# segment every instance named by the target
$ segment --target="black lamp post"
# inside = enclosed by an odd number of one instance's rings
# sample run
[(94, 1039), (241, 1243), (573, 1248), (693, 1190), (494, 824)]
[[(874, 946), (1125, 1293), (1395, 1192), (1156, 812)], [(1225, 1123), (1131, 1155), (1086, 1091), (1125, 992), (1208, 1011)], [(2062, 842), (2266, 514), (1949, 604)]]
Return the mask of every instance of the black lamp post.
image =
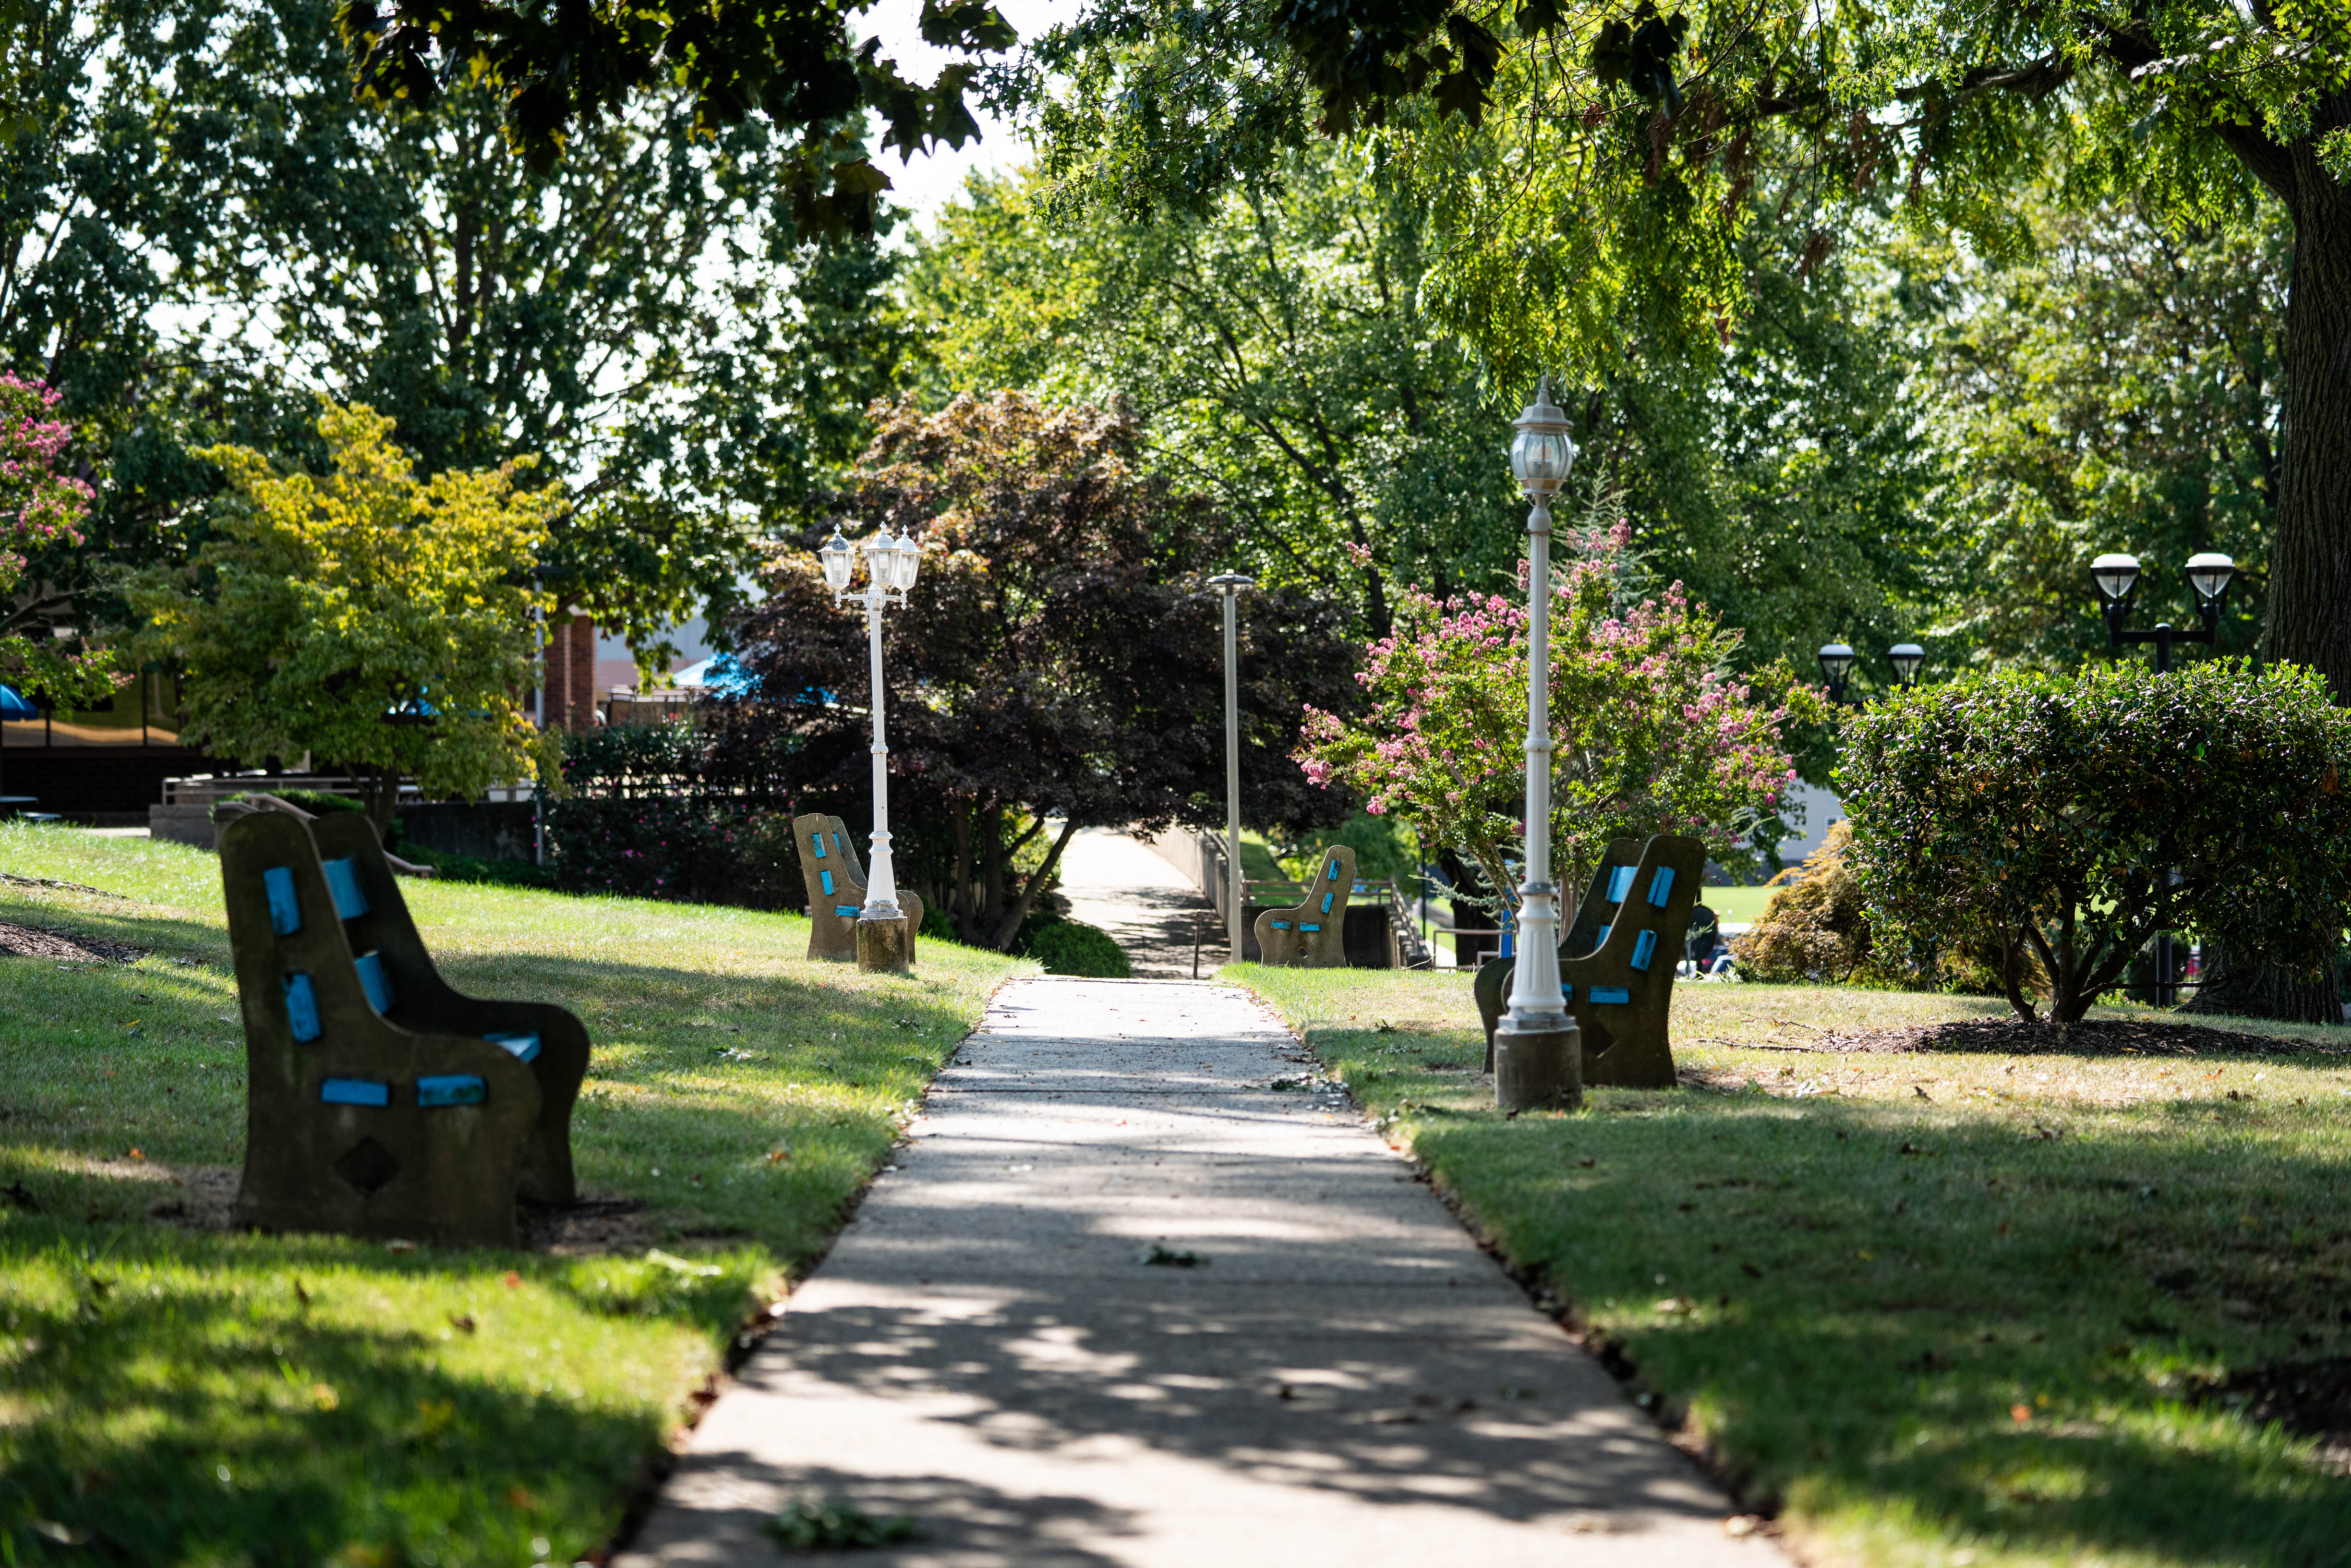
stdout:
[[(1859, 656), (1850, 645), (1843, 643), (1834, 643), (1822, 646), (1816, 656), (1824, 684), (1825, 694), (1833, 705), (1861, 707), (1860, 698), (1847, 696), (1847, 685)], [(1896, 643), (1886, 652), (1899, 688), (1907, 691), (1915, 687), (1926, 656), (1924, 649), (1915, 643)]]
[(1854, 649), (1844, 643), (1832, 643), (1822, 647), (1816, 655), (1829, 701), (1834, 705), (1847, 706), (1846, 686), (1857, 657)]
[[(2202, 552), (2189, 558), (2185, 571), (2198, 597), (2199, 629), (2188, 632), (2163, 622), (2149, 630), (2130, 630), (2126, 625), (2142, 568), (2137, 557), (2125, 553), (2102, 554), (2092, 562), (2091, 573), (2106, 622), (2110, 647), (2118, 651), (2128, 644), (2150, 643), (2156, 646), (2155, 668), (2159, 674), (2169, 671), (2174, 643), (2214, 643), (2220, 605), (2237, 568), (2227, 554)], [(2171, 1006), (2176, 999), (2173, 938), (2168, 931), (2156, 934), (2154, 1005)]]
[(2150, 643), (2156, 646), (2156, 670), (2166, 673), (2170, 667), (2170, 651), (2175, 643), (2211, 644), (2215, 640), (2220, 605), (2237, 568), (2228, 555), (2206, 552), (2190, 557), (2185, 570), (2197, 594), (2199, 628), (2190, 632), (2163, 622), (2149, 630), (2132, 630), (2126, 627), (2142, 568), (2137, 557), (2123, 553), (2103, 554), (2093, 560), (2091, 573), (2107, 625), (2110, 647), (2118, 650), (2128, 644)]
[(1902, 643), (1895, 645), (1887, 651), (1887, 658), (1895, 673), (1899, 688), (1906, 691), (1915, 689), (1926, 655), (1924, 648), (1915, 643)]

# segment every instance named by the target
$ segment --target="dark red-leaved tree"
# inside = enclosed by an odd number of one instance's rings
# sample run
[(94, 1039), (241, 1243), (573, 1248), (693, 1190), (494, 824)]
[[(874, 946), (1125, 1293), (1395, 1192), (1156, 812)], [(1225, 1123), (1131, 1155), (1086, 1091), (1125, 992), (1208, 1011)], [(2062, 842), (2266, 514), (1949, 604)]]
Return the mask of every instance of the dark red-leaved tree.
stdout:
[[(952, 918), (963, 941), (1002, 948), (1012, 941), (1079, 827), (1207, 825), (1223, 819), (1221, 602), (1204, 580), (1230, 564), (1231, 537), (1203, 499), (1180, 494), (1137, 464), (1141, 429), (1125, 410), (1059, 409), (1008, 392), (927, 414), (909, 404), (877, 410), (878, 435), (838, 498), (838, 521), (852, 538), (883, 523), (923, 544), (919, 583), (884, 626), (893, 825), (900, 879)], [(775, 556), (765, 599), (737, 625), (737, 656), (755, 679), (725, 724), (732, 740), (778, 758), (794, 799), (862, 822), (869, 816), (868, 660), (862, 611), (834, 606), (808, 538)], [(1300, 828), (1328, 823), (1349, 804), (1307, 785), (1290, 753), (1305, 705), (1353, 706), (1358, 699), (1344, 612), (1334, 600), (1275, 587), (1244, 596), (1241, 688), (1244, 810), (1252, 823)]]

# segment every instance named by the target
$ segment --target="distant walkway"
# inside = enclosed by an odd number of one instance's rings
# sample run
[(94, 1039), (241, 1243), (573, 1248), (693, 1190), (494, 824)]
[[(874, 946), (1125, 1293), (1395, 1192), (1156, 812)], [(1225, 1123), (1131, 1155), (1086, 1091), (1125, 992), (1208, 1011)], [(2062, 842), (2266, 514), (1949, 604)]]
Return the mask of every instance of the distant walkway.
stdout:
[(909, 1146), (694, 1437), (689, 1453), (621, 1568), (782, 1563), (761, 1522), (793, 1502), (847, 1502), (872, 1516), (910, 1515), (926, 1538), (853, 1558), (894, 1568), (1775, 1568), (1784, 1561), (1767, 1542), (1724, 1533), (1729, 1504), (1507, 1277), (1336, 1092), (1270, 1086), (1311, 1070), (1285, 1029), (1244, 992), (1212, 985), (1032, 978), (1008, 984), (935, 1087)]
[(1191, 976), (1196, 923), (1206, 923), (1201, 972), (1209, 974), (1224, 956), (1226, 939), (1210, 906), (1185, 876), (1142, 842), (1114, 829), (1081, 829), (1064, 850), (1061, 868), (1061, 891), (1071, 900), (1072, 918), (1107, 930), (1126, 952), (1136, 977), (1187, 978)]

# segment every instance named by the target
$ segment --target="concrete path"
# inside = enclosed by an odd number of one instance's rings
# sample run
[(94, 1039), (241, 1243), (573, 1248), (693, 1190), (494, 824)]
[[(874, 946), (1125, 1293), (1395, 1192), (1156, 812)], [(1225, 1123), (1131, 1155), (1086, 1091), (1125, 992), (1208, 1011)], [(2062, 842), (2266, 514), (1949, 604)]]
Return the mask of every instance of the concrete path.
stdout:
[(1107, 930), (1127, 954), (1134, 975), (1140, 978), (1189, 978), (1191, 972), (1196, 926), (1207, 934), (1200, 961), (1205, 973), (1222, 961), (1224, 936), (1212, 908), (1185, 875), (1140, 841), (1113, 829), (1081, 829), (1066, 846), (1059, 870), (1061, 892), (1071, 902), (1072, 918)]
[[(1728, 1503), (1624, 1398), (1614, 1382), (1539, 1313), (1336, 1092), (1269, 1087), (1311, 1071), (1288, 1032), (1252, 998), (1219, 985), (1045, 979), (1008, 984), (933, 1092), (916, 1135), (728, 1393), (710, 1409), (661, 1503), (620, 1565), (746, 1564), (780, 1561), (759, 1525), (791, 1501), (833, 1500), (918, 1521), (927, 1539), (855, 1560), (929, 1568), (1249, 1568), (1252, 1565), (1778, 1564), (1772, 1546), (1724, 1534)], [(1155, 1248), (1200, 1255), (1193, 1268), (1144, 1262)]]

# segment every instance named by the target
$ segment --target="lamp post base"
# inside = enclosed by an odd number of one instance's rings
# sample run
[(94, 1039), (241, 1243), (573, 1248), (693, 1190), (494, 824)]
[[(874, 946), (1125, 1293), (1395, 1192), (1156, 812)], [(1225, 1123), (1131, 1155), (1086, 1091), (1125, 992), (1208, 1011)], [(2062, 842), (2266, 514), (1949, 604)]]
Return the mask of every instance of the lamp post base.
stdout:
[(910, 918), (902, 916), (893, 919), (860, 919), (856, 925), (857, 964), (860, 971), (904, 974), (911, 971), (913, 926)]
[(1507, 1111), (1535, 1109), (1573, 1109), (1582, 1103), (1580, 1030), (1572, 1020), (1561, 1029), (1520, 1032), (1504, 1024), (1493, 1035), (1493, 1061), (1498, 1108)]

